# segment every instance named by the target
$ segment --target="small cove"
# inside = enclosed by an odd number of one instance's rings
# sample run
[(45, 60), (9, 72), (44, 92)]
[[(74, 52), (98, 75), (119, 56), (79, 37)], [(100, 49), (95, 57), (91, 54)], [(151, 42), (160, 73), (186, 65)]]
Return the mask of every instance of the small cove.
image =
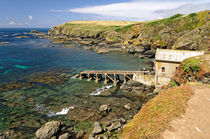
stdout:
[[(92, 81), (88, 82), (85, 80), (72, 79), (71, 76), (84, 70), (139, 70), (152, 66), (147, 64), (151, 60), (140, 59), (134, 56), (122, 53), (97, 54), (93, 51), (85, 50), (80, 47), (74, 47), (68, 48), (64, 47), (60, 44), (53, 44), (49, 39), (39, 39), (29, 34), (31, 29), (0, 29), (0, 42), (6, 41), (10, 43), (6, 44), (1, 44), (0, 49), (0, 85), (10, 84), (12, 82), (17, 82), (21, 84), (30, 82), (30, 85), (21, 87), (19, 89), (1, 92), (0, 95), (1, 100), (0, 105), (0, 131), (8, 129), (16, 130), (22, 134), (26, 134), (32, 137), (34, 132), (42, 125), (46, 122), (52, 120), (60, 120), (65, 121), (70, 124), (74, 124), (76, 123), (71, 121), (82, 121), (89, 116), (90, 112), (95, 112), (97, 116), (89, 120), (92, 121), (100, 119), (100, 114), (98, 114), (98, 107), (103, 104), (110, 104), (113, 108), (113, 112), (108, 117), (119, 117), (114, 112), (120, 110), (126, 116), (130, 116), (128, 112), (120, 107), (124, 104), (130, 103), (133, 105), (133, 109), (130, 113), (134, 113), (138, 112), (138, 107), (146, 101), (138, 99), (134, 101), (124, 96), (117, 87), (111, 87), (111, 83), (106, 89), (102, 83), (96, 84)], [(18, 39), (14, 37), (18, 35), (26, 35), (30, 37)], [(43, 32), (47, 32), (49, 29), (36, 29)], [(49, 111), (53, 112), (54, 116), (48, 117)], [(62, 83), (63, 78), (62, 74), (65, 74), (65, 81)], [(37, 109), (37, 106), (44, 106), (39, 109)], [(101, 90), (105, 92), (104, 94), (101, 94)], [(77, 110), (82, 112), (78, 114)]]

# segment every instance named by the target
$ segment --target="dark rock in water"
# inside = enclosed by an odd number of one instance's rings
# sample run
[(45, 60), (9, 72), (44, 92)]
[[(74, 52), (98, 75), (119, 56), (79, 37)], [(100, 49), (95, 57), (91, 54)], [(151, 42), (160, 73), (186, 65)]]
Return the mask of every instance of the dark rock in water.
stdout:
[(17, 38), (29, 38), (29, 37), (25, 35), (21, 35), (21, 36), (14, 37)]
[(31, 30), (30, 33), (41, 33), (39, 31), (35, 30)]
[(81, 130), (77, 133), (76, 138), (78, 139), (82, 139), (83, 137), (86, 133), (84, 130)]
[(45, 125), (36, 131), (36, 137), (40, 139), (44, 139), (53, 137), (55, 135), (59, 132), (61, 126), (61, 122), (55, 121), (50, 121), (52, 122), (47, 122)]
[(63, 133), (65, 134), (60, 135), (58, 139), (68, 139), (72, 136), (68, 133)]
[(94, 124), (94, 128), (92, 133), (93, 135), (94, 136), (98, 134), (99, 134), (103, 133), (103, 130), (100, 123), (99, 122), (95, 122)]

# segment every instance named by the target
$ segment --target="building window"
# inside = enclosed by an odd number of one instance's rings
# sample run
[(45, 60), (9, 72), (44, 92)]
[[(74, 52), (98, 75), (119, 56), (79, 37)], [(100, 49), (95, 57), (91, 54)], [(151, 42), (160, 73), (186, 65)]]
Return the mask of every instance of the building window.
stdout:
[(162, 72), (165, 72), (165, 67), (162, 67)]

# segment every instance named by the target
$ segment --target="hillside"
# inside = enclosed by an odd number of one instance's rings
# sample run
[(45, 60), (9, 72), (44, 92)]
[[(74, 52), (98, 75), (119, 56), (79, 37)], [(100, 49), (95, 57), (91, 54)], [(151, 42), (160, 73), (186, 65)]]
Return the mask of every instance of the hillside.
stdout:
[(135, 54), (142, 54), (149, 49), (154, 50), (157, 48), (180, 49), (193, 50), (202, 50), (209, 51), (208, 44), (208, 36), (210, 36), (209, 29), (210, 25), (208, 19), (208, 11), (204, 11), (197, 13), (193, 13), (186, 15), (177, 14), (171, 17), (159, 20), (150, 21), (146, 22), (134, 22), (112, 21), (74, 21), (53, 27), (49, 32), (50, 38), (56, 42), (66, 43), (70, 43), (70, 41), (74, 41), (90, 47), (89, 49), (97, 50), (96, 49), (104, 48), (110, 51), (113, 51), (113, 48), (122, 48), (118, 51), (126, 51)]
[[(178, 69), (170, 85), (168, 86), (173, 87), (162, 91), (156, 97), (145, 104), (136, 116), (124, 127), (122, 135), (122, 139), (134, 138), (132, 139), (147, 138), (163, 138), (162, 133), (164, 133), (164, 138), (173, 138), (174, 136), (178, 138), (204, 138), (209, 137), (208, 130), (210, 121), (206, 120), (205, 116), (209, 115), (208, 107), (204, 107), (209, 105), (208, 97), (210, 97), (208, 92), (210, 91), (210, 56), (208, 53), (207, 55), (199, 56), (190, 58), (183, 61), (181, 65)], [(195, 127), (200, 126), (205, 133), (201, 134), (195, 133), (193, 128), (197, 128)], [(178, 118), (183, 118), (186, 122), (182, 122)], [(171, 123), (174, 127), (172, 129)], [(180, 126), (182, 126), (181, 131)], [(199, 113), (199, 115), (195, 114)]]

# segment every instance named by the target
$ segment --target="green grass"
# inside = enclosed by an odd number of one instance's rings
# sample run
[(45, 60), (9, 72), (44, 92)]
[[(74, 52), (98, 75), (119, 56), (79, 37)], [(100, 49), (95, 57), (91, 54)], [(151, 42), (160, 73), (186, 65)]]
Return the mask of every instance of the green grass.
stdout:
[(210, 54), (206, 54), (204, 55), (195, 57), (189, 58), (185, 60), (182, 62), (181, 66), (184, 70), (185, 72), (189, 72), (190, 70), (192, 71), (196, 71), (198, 72), (200, 70), (208, 72), (210, 72), (210, 63), (209, 65)]
[(131, 27), (132, 26), (134, 25), (132, 24), (130, 25), (129, 25), (117, 28), (118, 29), (115, 29), (116, 32), (120, 32), (124, 33), (128, 31)]
[(84, 36), (93, 36), (100, 35), (104, 36), (109, 32), (114, 30), (122, 26), (111, 25), (111, 26), (100, 25), (88, 24), (78, 24), (66, 23), (57, 27), (63, 28), (62, 31), (63, 33), (67, 35)]
[(171, 17), (159, 20), (157, 20), (150, 22), (147, 24), (145, 25), (154, 26), (158, 24), (168, 24), (174, 21), (174, 20), (183, 16), (182, 14), (177, 14), (173, 16), (171, 16)]
[(181, 87), (176, 87), (163, 91), (154, 98), (144, 105), (138, 114), (124, 127), (121, 139), (126, 139), (130, 138), (135, 139), (143, 139), (150, 138), (148, 139), (160, 138), (162, 132), (165, 130), (170, 128), (170, 122), (177, 117), (181, 116), (185, 111), (185, 109), (187, 102), (193, 94), (194, 93), (189, 86), (183, 86)]

